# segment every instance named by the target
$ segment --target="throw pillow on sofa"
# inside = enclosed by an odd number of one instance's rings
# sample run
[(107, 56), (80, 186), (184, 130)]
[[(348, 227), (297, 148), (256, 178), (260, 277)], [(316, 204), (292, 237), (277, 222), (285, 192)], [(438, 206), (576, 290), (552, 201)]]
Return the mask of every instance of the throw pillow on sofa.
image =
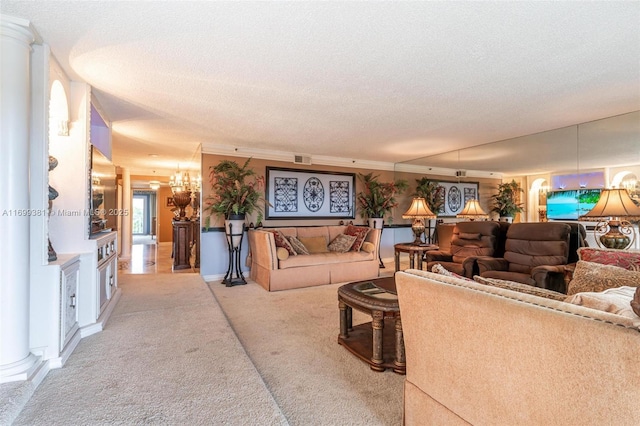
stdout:
[(303, 244), (306, 248), (308, 250), (309, 254), (326, 253), (329, 251), (327, 247), (327, 242), (324, 236), (317, 237), (302, 237), (298, 238)]
[(588, 247), (580, 247), (577, 251), (580, 260), (607, 265), (617, 266), (629, 270), (640, 271), (640, 251), (634, 250), (624, 250)]
[(306, 255), (310, 254), (309, 253), (309, 252), (302, 242), (296, 237), (294, 236), (288, 236), (287, 238), (294, 250), (297, 254)]
[(371, 228), (367, 227), (348, 225), (344, 232), (345, 235), (356, 236), (356, 239), (351, 247), (351, 251), (360, 251), (364, 242), (366, 237), (370, 231)]
[(272, 230), (274, 231), (268, 231), (273, 233), (276, 247), (280, 247), (284, 248), (288, 251), (291, 256), (297, 255), (293, 248), (285, 236), (281, 231), (277, 230)]
[(328, 246), (328, 250), (331, 251), (341, 253), (345, 253), (349, 251), (354, 243), (357, 237), (350, 235), (341, 234), (335, 237)]
[(640, 286), (640, 271), (630, 271), (620, 267), (585, 261), (581, 260), (577, 262), (572, 278), (567, 287), (567, 295), (571, 296), (577, 293), (584, 292), (601, 292), (607, 289), (624, 286), (636, 287)]

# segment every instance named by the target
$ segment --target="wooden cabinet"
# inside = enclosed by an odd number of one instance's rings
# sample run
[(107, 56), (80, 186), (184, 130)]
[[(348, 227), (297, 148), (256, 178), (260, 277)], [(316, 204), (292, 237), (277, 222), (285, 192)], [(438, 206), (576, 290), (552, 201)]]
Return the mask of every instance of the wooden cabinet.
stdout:
[(193, 230), (193, 223), (189, 220), (182, 221), (174, 220), (173, 223), (173, 256), (174, 260), (173, 265), (173, 270), (190, 269), (191, 267), (190, 259)]
[(97, 247), (97, 274), (96, 278), (97, 288), (97, 311), (98, 315), (102, 314), (109, 301), (110, 301), (117, 288), (117, 246), (115, 237), (106, 241)]
[(72, 262), (67, 264), (62, 267), (60, 275), (60, 316), (61, 320), (60, 325), (60, 347), (64, 349), (79, 329), (78, 322), (78, 307), (77, 303), (78, 299), (78, 293), (80, 278), (80, 261), (78, 256)]

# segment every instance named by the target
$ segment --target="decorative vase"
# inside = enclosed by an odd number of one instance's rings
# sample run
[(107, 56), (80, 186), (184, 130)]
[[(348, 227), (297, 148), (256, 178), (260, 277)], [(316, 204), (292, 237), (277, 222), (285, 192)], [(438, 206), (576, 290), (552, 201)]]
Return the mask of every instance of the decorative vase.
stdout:
[(178, 220), (186, 220), (186, 213), (185, 209), (191, 202), (191, 191), (178, 191), (173, 194), (174, 204), (179, 208), (178, 216)]
[(502, 222), (513, 223), (513, 220), (514, 218), (510, 216), (502, 216), (499, 218), (499, 222)]

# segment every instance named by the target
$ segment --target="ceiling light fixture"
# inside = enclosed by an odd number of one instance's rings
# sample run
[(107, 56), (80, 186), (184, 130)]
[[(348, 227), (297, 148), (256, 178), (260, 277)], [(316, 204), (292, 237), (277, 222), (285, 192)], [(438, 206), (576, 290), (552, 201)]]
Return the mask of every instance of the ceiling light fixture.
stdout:
[(160, 182), (158, 181), (151, 181), (150, 180), (149, 185), (152, 190), (158, 190), (160, 187)]

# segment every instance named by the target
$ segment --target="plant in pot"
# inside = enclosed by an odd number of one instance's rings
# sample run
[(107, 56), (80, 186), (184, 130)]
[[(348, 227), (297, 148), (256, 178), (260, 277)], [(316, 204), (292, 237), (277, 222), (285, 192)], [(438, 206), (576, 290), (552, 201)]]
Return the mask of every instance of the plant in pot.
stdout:
[[(379, 182), (379, 176), (372, 173), (365, 174), (359, 173), (358, 178), (364, 188), (357, 195), (358, 206), (360, 210), (360, 214), (363, 219), (369, 219), (371, 227), (382, 228), (384, 217), (390, 213), (392, 209), (398, 205), (396, 197), (408, 188), (408, 183), (404, 180), (400, 180), (389, 182)], [(371, 219), (379, 219), (379, 225), (375, 220), (373, 224)], [(393, 218), (389, 218), (390, 224)]]
[[(248, 166), (252, 158), (248, 158), (242, 166), (232, 160), (222, 160), (216, 165), (210, 167), (211, 194), (207, 197), (204, 211), (225, 219), (225, 231), (229, 248), (229, 267), (226, 275), (222, 282), (228, 286), (246, 283), (240, 267), (240, 254), (246, 216), (258, 212), (257, 223), (261, 222), (263, 213), (262, 207), (264, 202), (264, 195), (262, 191), (265, 184), (264, 176), (258, 176), (254, 170)], [(210, 216), (206, 219), (208, 228), (210, 222)], [(232, 278), (235, 270), (236, 277)]]
[(514, 180), (510, 182), (502, 183), (498, 185), (498, 193), (492, 196), (493, 202), (493, 207), (492, 211), (498, 213), (501, 221), (512, 222), (515, 215), (523, 211), (522, 205), (520, 202), (520, 197), (523, 191), (519, 183)]

